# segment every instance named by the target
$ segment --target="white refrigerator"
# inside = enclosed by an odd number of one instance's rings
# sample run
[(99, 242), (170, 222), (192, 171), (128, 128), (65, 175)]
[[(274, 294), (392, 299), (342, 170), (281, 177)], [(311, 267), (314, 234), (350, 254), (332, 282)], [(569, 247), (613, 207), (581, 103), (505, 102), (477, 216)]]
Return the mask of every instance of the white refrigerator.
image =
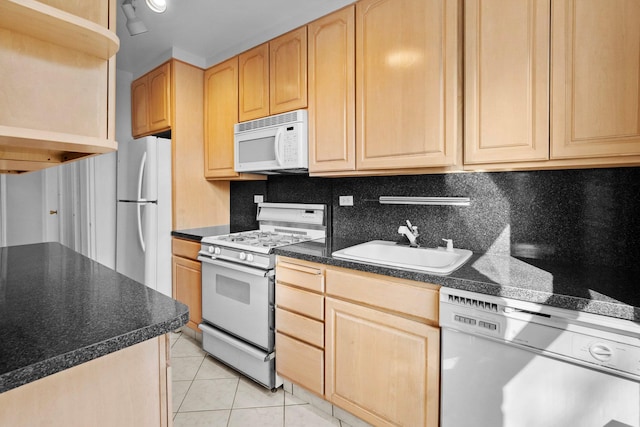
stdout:
[(153, 137), (147, 137), (119, 144), (117, 168), (117, 236), (116, 267), (117, 271), (168, 296), (172, 297), (171, 242), (171, 140)]

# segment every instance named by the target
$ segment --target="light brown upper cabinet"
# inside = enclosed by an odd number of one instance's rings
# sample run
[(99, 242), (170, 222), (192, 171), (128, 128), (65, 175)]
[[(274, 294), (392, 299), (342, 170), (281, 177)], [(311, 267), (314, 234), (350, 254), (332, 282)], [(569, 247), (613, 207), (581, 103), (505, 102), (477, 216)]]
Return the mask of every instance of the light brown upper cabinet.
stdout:
[(221, 180), (266, 179), (266, 177), (252, 174), (241, 174), (234, 171), (234, 124), (238, 122), (238, 106), (239, 102), (238, 89), (238, 71), (239, 57), (234, 57), (206, 70), (204, 74), (204, 135), (205, 141), (204, 146), (205, 150), (204, 155), (205, 177), (210, 180)]
[(135, 138), (158, 133), (169, 130), (171, 126), (171, 62), (167, 62), (132, 82), (131, 88), (132, 128), (132, 133)]
[(308, 51), (309, 101), (308, 105), (309, 127), (309, 173), (355, 170), (355, 6), (351, 5), (308, 24)]
[(603, 2), (596, 0), (528, 0), (470, 0), (465, 3), (465, 169), (536, 169), (578, 167), (594, 167), (640, 164), (640, 6), (637, 2), (622, 0)]
[(245, 121), (267, 116), (269, 115), (269, 44), (265, 43), (239, 55), (239, 121)]
[(205, 178), (227, 177), (239, 175), (234, 171), (234, 125), (238, 120), (238, 57), (234, 57), (205, 71), (204, 77), (205, 91), (204, 111), (205, 117)]
[(640, 3), (636, 1), (618, 0), (607, 1), (587, 0), (554, 0), (552, 14), (553, 24), (552, 53), (552, 121), (551, 158), (556, 159), (636, 155), (640, 155)]
[(307, 30), (306, 26), (285, 34), (239, 55), (239, 121), (245, 121), (293, 110), (307, 107)]
[(274, 39), (269, 42), (270, 59), (269, 64), (270, 72), (269, 76), (270, 86), (270, 114), (276, 114), (307, 107), (307, 27), (304, 26)]
[(134, 137), (140, 135), (147, 133), (149, 129), (148, 116), (148, 108), (149, 104), (148, 97), (148, 80), (146, 75), (132, 82), (131, 87), (132, 134)]
[(549, 80), (550, 0), (515, 1), (511, 0), (466, 0), (465, 5), (465, 79), (464, 158), (466, 164), (534, 160), (547, 160), (549, 156)]
[(461, 128), (459, 63), (461, 50), (459, 16), (461, 3), (455, 0), (362, 0), (356, 3), (356, 166), (358, 170), (371, 170), (452, 166), (460, 161), (461, 149)]

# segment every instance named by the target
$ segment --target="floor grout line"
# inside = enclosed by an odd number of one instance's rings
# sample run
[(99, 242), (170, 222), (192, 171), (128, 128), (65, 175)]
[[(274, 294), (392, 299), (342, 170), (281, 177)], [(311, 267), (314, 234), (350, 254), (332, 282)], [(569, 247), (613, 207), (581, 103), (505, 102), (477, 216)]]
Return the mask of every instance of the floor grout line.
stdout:
[[(226, 423), (222, 425), (229, 427), (232, 425), (232, 417), (235, 411), (238, 414), (245, 411), (251, 411), (268, 409), (273, 408), (281, 408), (282, 412), (281, 425), (283, 427), (287, 425), (287, 408), (307, 406), (311, 408), (316, 408), (290, 392), (291, 396), (298, 398), (299, 402), (293, 403), (287, 406), (287, 392), (282, 388), (281, 401), (275, 405), (261, 404), (254, 406), (239, 408), (234, 407), (237, 401), (241, 383), (245, 377), (229, 368), (225, 365), (212, 358), (215, 365), (223, 369), (230, 369), (236, 376), (232, 378), (223, 377), (219, 378), (205, 378), (197, 379), (198, 375), (205, 364), (205, 360), (211, 356), (204, 352), (204, 354), (188, 354), (192, 350), (188, 348), (182, 349), (184, 353), (179, 356), (171, 354), (171, 358), (202, 357), (193, 377), (191, 380), (175, 380), (183, 382), (189, 381), (189, 384), (179, 405), (173, 413), (173, 419), (174, 423), (180, 414), (215, 413), (227, 413)], [(223, 408), (199, 410), (187, 411), (182, 410), (188, 395), (196, 381), (232, 380), (236, 381), (230, 408)], [(181, 341), (188, 342), (195, 345), (201, 349), (201, 343), (188, 335), (180, 333), (170, 346), (172, 350)], [(343, 421), (328, 414), (333, 421), (326, 420), (332, 425), (338, 427), (347, 426)], [(246, 379), (247, 384), (258, 387), (252, 380)], [(181, 423), (178, 419), (180, 425), (184, 425), (184, 418)], [(292, 423), (296, 417), (291, 419)], [(277, 402), (278, 398), (273, 401)]]

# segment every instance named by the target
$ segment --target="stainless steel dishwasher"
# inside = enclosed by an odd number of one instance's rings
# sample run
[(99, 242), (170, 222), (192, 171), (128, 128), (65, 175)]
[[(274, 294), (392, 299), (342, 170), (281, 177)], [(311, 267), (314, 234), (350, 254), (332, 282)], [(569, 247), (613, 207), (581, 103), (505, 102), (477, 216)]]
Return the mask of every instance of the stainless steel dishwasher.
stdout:
[(441, 347), (441, 427), (640, 427), (640, 324), (629, 321), (441, 287), (440, 299)]

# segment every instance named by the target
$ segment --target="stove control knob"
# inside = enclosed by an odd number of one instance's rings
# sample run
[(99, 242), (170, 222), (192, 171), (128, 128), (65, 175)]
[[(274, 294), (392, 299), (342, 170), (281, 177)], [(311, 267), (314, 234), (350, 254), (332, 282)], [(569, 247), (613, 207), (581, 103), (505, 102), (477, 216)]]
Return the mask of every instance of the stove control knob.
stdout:
[(213, 246), (209, 246), (207, 249), (209, 253), (213, 254), (214, 252), (214, 248)]
[(214, 252), (215, 255), (220, 255), (221, 253), (221, 248), (219, 247), (215, 247)]
[(247, 257), (246, 253), (242, 252), (238, 255), (238, 256), (240, 260), (245, 260)]
[(254, 257), (253, 254), (247, 254), (246, 259), (248, 262), (252, 262), (254, 261)]

